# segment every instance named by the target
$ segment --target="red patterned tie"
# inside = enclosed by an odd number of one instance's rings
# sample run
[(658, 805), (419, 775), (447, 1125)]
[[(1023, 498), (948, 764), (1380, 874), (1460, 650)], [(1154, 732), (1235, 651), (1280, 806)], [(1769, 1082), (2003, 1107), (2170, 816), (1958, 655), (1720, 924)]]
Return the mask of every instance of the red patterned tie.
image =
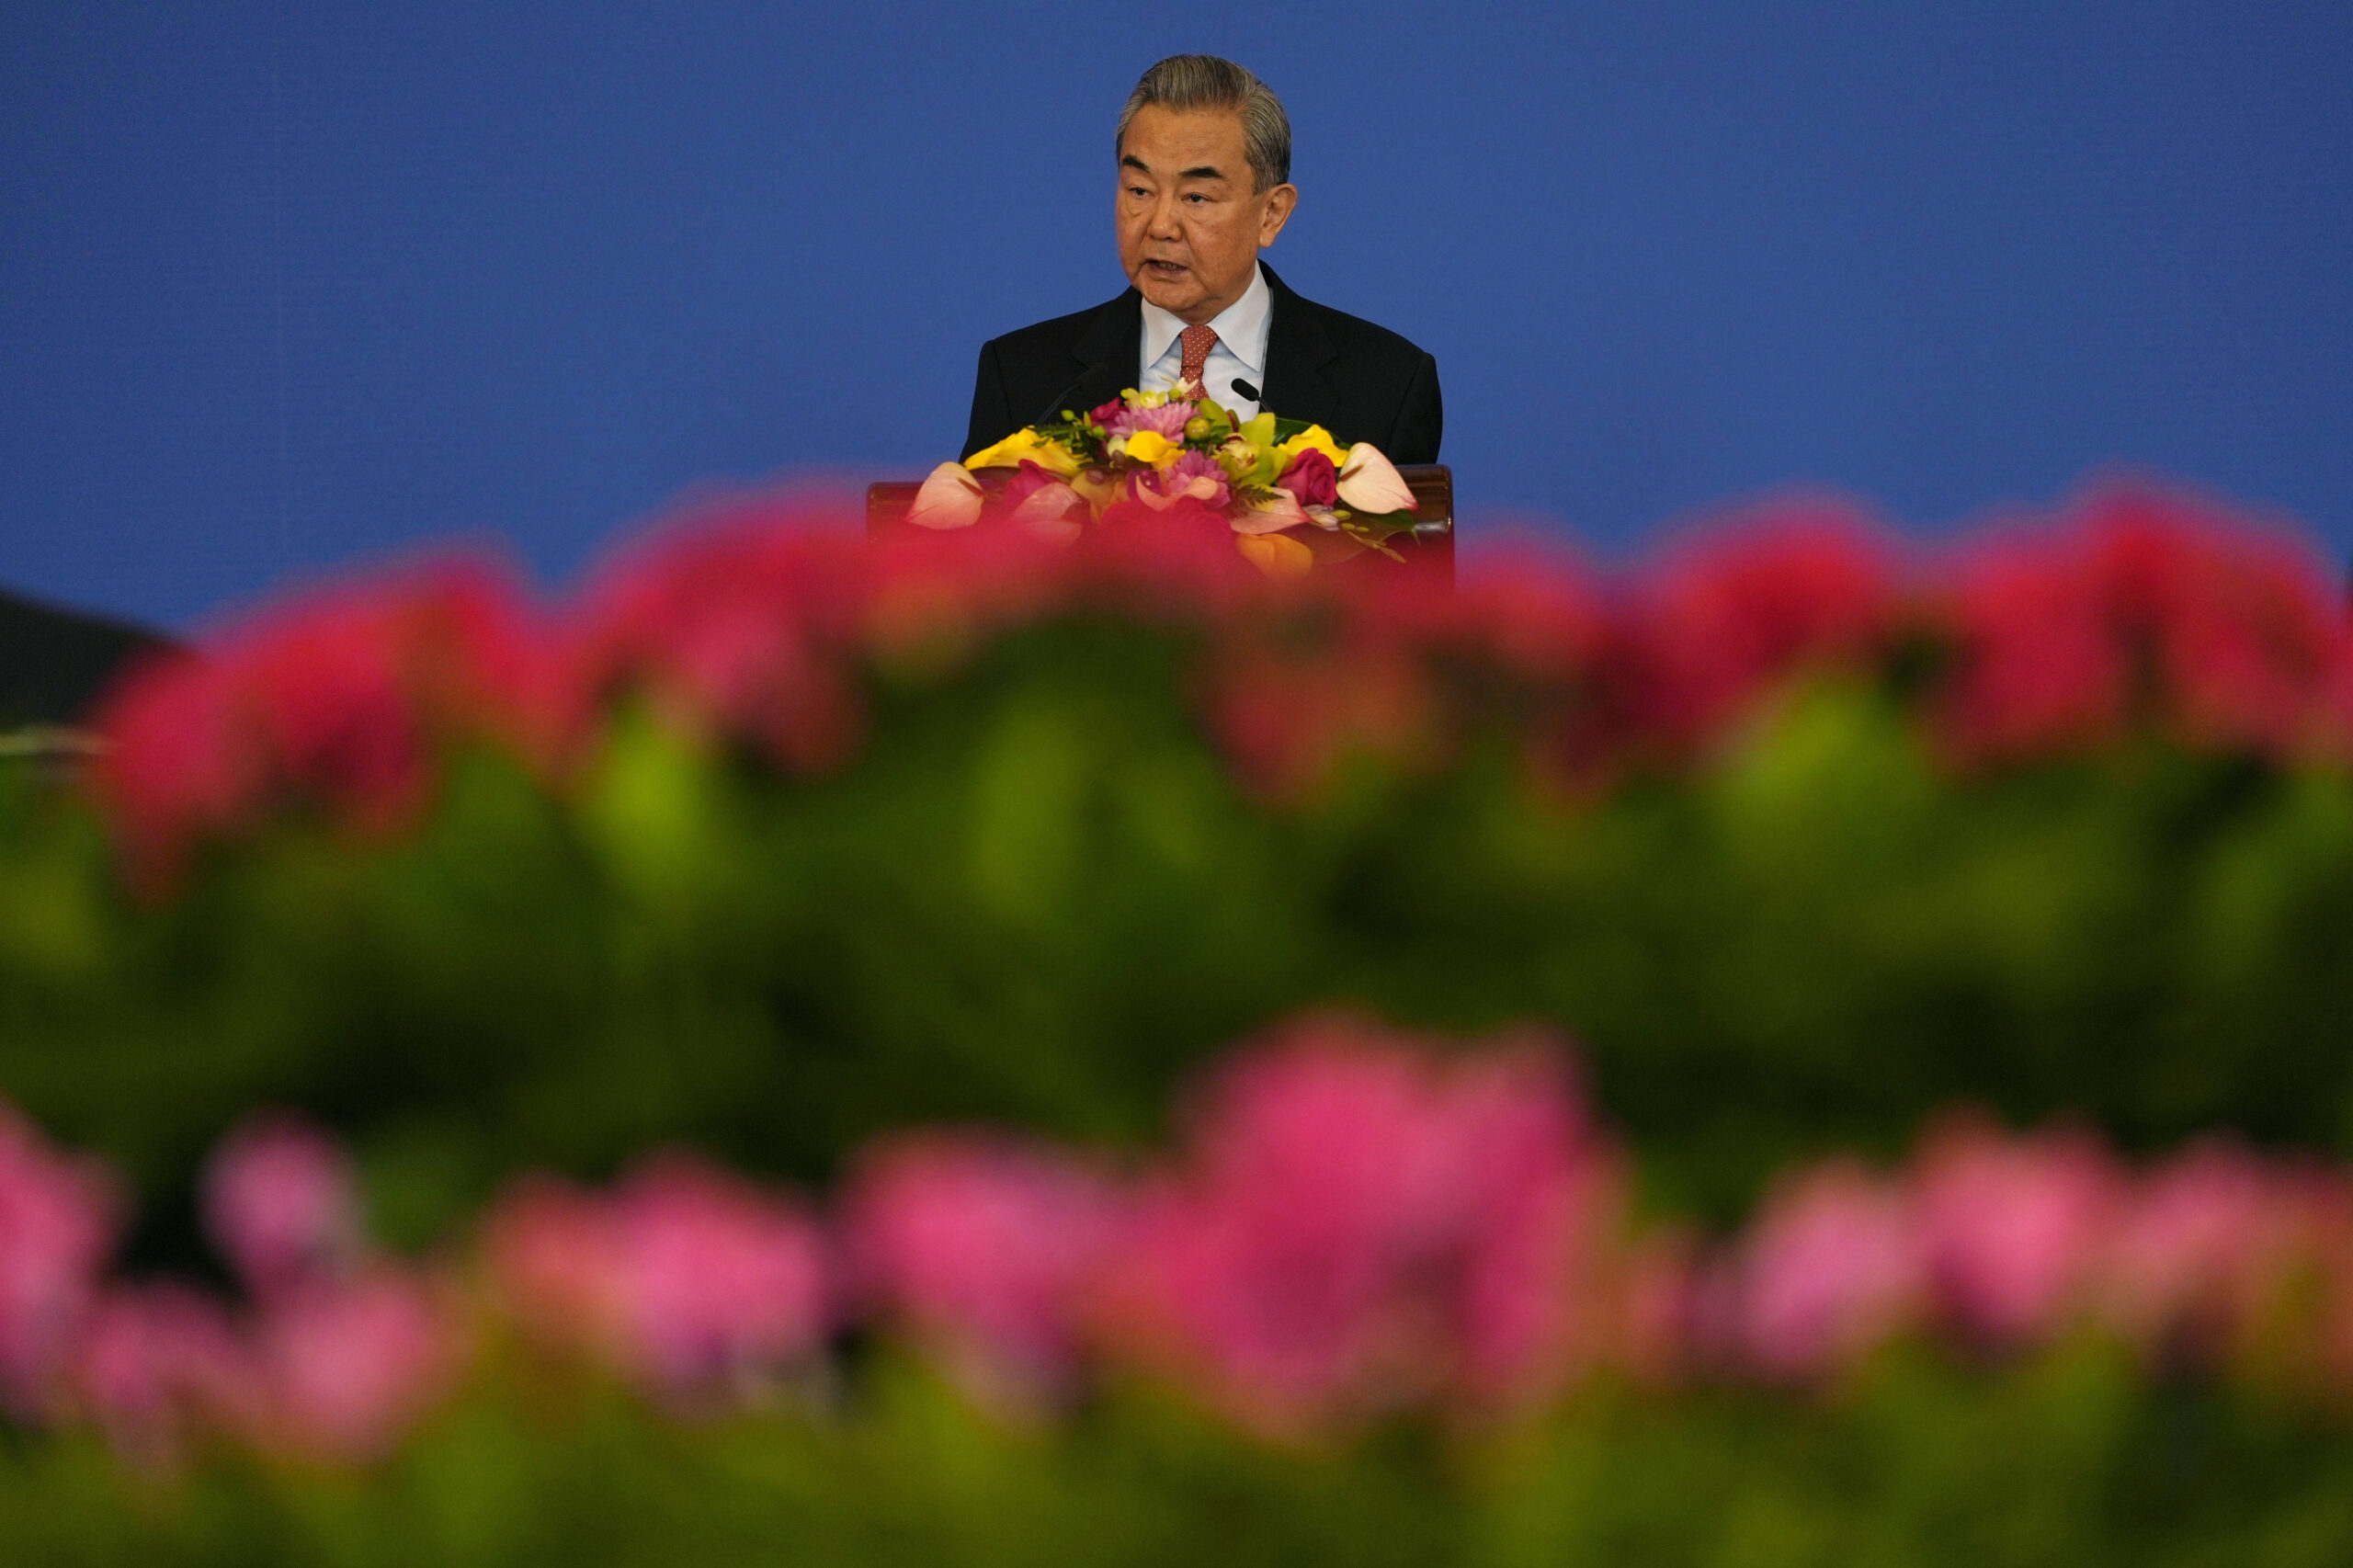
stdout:
[(1180, 335), (1182, 353), (1179, 381), (1205, 392), (1202, 380), (1208, 357), (1218, 340), (1214, 329), (1207, 324), (1188, 325)]

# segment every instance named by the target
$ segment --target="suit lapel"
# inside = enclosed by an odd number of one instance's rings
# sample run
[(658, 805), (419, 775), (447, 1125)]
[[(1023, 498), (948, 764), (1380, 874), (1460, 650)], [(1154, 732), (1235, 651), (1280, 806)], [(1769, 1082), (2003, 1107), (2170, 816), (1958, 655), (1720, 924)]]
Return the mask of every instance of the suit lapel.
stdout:
[(1316, 314), (1316, 308), (1289, 289), (1271, 267), (1262, 263), (1271, 298), (1267, 354), (1260, 406), (1286, 418), (1329, 425), (1337, 413), (1337, 394), (1324, 372), (1337, 354)]
[[(1081, 376), (1074, 391), (1063, 398), (1063, 403), (1082, 414), (1114, 398), (1137, 381), (1141, 350), (1141, 295), (1131, 288), (1098, 310), (1073, 347), (1070, 374)], [(1047, 417), (1057, 416), (1060, 406)]]

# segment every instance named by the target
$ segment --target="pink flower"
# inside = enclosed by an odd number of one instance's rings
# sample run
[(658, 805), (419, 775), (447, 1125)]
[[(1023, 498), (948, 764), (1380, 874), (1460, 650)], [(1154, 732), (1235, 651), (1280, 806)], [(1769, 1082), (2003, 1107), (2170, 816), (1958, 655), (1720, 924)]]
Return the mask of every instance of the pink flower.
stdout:
[[(689, 733), (746, 741), (795, 772), (821, 771), (844, 758), (858, 739), (862, 718), (852, 676), (852, 654), (861, 647), (878, 587), (878, 567), (897, 559), (846, 529), (828, 529), (749, 505), (626, 561), (600, 580), (583, 616), (575, 655), (586, 689), (607, 698), (635, 690), (648, 696), (665, 719)], [(974, 590), (975, 571), (944, 572), (935, 565), (933, 574), (950, 603)]]
[[(1175, 443), (1182, 443), (1185, 426), (1199, 412), (1195, 404), (1188, 400), (1174, 400), (1154, 408), (1134, 408), (1122, 403), (1107, 417), (1098, 418), (1107, 443), (1146, 431), (1154, 432)], [(1097, 416), (1103, 415), (1104, 410), (1097, 410)]]
[(1074, 541), (1082, 530), (1080, 525), (1066, 516), (1083, 503), (1074, 487), (1035, 462), (1024, 461), (1006, 483), (997, 502), (1008, 521), (1061, 544)]
[(1230, 502), (1229, 482), (1222, 466), (1209, 454), (1187, 449), (1175, 458), (1165, 470), (1140, 470), (1130, 477), (1133, 496), (1155, 509), (1166, 509), (1181, 500), (1196, 501), (1210, 508), (1222, 510)]
[(1310, 448), (1300, 451), (1276, 480), (1275, 486), (1290, 492), (1303, 508), (1311, 506), (1332, 506), (1337, 504), (1337, 472), (1331, 459), (1321, 450)]
[(1945, 702), (1944, 722), (1954, 748), (1966, 759), (1997, 758), (2056, 745), (2105, 739), (2118, 730), (2129, 710), (2131, 667), (2128, 653), (2109, 633), (2098, 585), (2086, 562), (2063, 554), (2040, 542), (1999, 541), (1975, 548), (1955, 569), (1949, 595), (1958, 631), (1958, 652)]
[(1622, 619), (1617, 663), (1640, 726), (1677, 749), (1702, 742), (1747, 713), (1759, 699), (1802, 670), (1866, 665), (1882, 645), (1893, 622), (1895, 574), (1886, 544), (1856, 513), (1836, 505), (1772, 510), (1686, 543), (1640, 586)]
[(690, 1155), (672, 1152), (641, 1163), (608, 1197), (596, 1199), (545, 1181), (522, 1188), (492, 1221), (491, 1267), (512, 1311), (546, 1337), (597, 1350), (665, 1393), (692, 1399), (756, 1381), (818, 1351), (829, 1326), (832, 1294), (819, 1231), (801, 1205), (720, 1172)]
[(1832, 1161), (1773, 1192), (1745, 1241), (1738, 1265), (1738, 1343), (1752, 1364), (1778, 1378), (1811, 1378), (1857, 1363), (1912, 1320), (1925, 1293), (1926, 1267), (1915, 1217), (1901, 1193), (1851, 1163)]
[(1945, 719), (1956, 749), (1968, 758), (1995, 757), (2054, 744), (2100, 742), (2131, 721), (2154, 723), (2196, 745), (2245, 748), (2279, 756), (2346, 748), (2345, 706), (2353, 642), (2328, 573), (2295, 540), (2246, 527), (2189, 499), (2142, 488), (2112, 488), (2091, 496), (2063, 526), (2000, 538), (1964, 553), (1945, 602), (1959, 652), (1948, 687)]
[(845, 1204), (845, 1237), (851, 1270), (861, 1292), (893, 1318), (941, 1347), (966, 1385), (992, 1401), (1017, 1403), (1063, 1389), (1074, 1369), (1082, 1293), (1111, 1243), (1120, 1199), (1105, 1177), (1053, 1152), (984, 1135), (929, 1134), (888, 1142), (863, 1157)]
[(354, 830), (381, 835), (409, 824), (427, 802), (438, 780), (439, 750), (455, 743), (490, 742), (546, 770), (559, 766), (575, 746), (582, 711), (552, 641), (525, 615), (506, 580), (479, 567), (453, 563), (381, 582), (318, 593), (208, 642), (200, 654), (144, 665), (108, 700), (97, 720), (110, 743), (93, 773), (93, 785), (116, 819), (135, 878), (152, 889), (167, 885), (189, 849), (205, 837), (244, 830), (278, 809), (313, 809)]
[(462, 1368), (465, 1343), (453, 1308), (429, 1279), (384, 1267), (342, 1280), (308, 1282), (269, 1301), (256, 1323), (256, 1351), (272, 1399), (262, 1435), (300, 1452), (323, 1445), (347, 1460), (371, 1460), (388, 1451), (415, 1422), (446, 1396)]
[(72, 1343), (95, 1299), (97, 1278), (113, 1245), (119, 1203), (116, 1184), (101, 1167), (54, 1152), (11, 1108), (0, 1103), (0, 1408), (35, 1415), (51, 1407)]
[(1940, 1305), (1960, 1326), (1973, 1335), (1998, 1343), (2016, 1343), (2052, 1333), (2067, 1309), (2078, 1304), (2120, 1199), (2120, 1177), (2103, 1151), (2088, 1137), (2053, 1133), (2011, 1140), (1979, 1123), (1952, 1124), (1931, 1139), (1920, 1158), (1915, 1186), (1930, 1278)]
[(1582, 1115), (1550, 1062), (1512, 1052), (1449, 1070), (1428, 1062), (1402, 1038), (1338, 1021), (1306, 1023), (1226, 1069), (1197, 1108), (1188, 1161), (1147, 1189), (1109, 1287), (1108, 1329), (1116, 1344), (1203, 1387), (1241, 1419), (1269, 1432), (1302, 1433), (1443, 1393), (1483, 1403), (1510, 1398), (1556, 1374), (1576, 1338), (1574, 1285), (1610, 1181), (1607, 1165), (1584, 1140)]
[(2179, 1154), (2143, 1179), (2104, 1241), (2097, 1286), (2103, 1317), (2135, 1342), (2160, 1353), (2177, 1350), (2209, 1354), (2239, 1346), (2299, 1262), (2299, 1216), (2293, 1192), (2276, 1172), (2236, 1143), (2208, 1142)]
[(95, 1419), (118, 1451), (135, 1463), (161, 1467), (174, 1462), (189, 1438), (209, 1429), (254, 1430), (259, 1423), (266, 1395), (260, 1366), (219, 1301), (180, 1285), (163, 1284), (108, 1291), (98, 1302), (80, 1344), (74, 1379), (80, 1407)]
[(340, 1147), (313, 1127), (290, 1116), (249, 1120), (220, 1146), (208, 1164), (203, 1190), (204, 1215), (210, 1231), (250, 1290), (267, 1294), (319, 1275), (341, 1272), (357, 1261), (364, 1244), (350, 1162)]
[(1596, 1292), (1590, 1253), (1619, 1203), (1621, 1184), (1615, 1158), (1599, 1146), (1557, 1056), (1531, 1043), (1522, 1049), (1496, 1051), (1459, 1069), (1444, 1111), (1461, 1144), (1468, 1223), (1461, 1301), (1462, 1374), (1468, 1391), (1483, 1402), (1515, 1403), (1550, 1388), (1573, 1358), (1591, 1351), (1603, 1327), (1590, 1303)]

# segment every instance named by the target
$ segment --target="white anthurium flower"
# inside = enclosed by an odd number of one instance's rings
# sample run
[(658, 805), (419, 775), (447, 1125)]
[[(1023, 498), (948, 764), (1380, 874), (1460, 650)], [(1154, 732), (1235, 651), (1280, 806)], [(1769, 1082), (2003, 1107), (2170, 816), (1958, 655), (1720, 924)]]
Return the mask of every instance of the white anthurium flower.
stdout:
[(1336, 486), (1339, 499), (1351, 508), (1365, 515), (1381, 515), (1413, 509), (1415, 505), (1414, 494), (1392, 462), (1371, 444), (1359, 442), (1350, 448), (1339, 471)]
[(1009, 514), (1010, 520), (1040, 535), (1063, 542), (1076, 537), (1078, 525), (1065, 522), (1065, 514), (1081, 503), (1078, 494), (1069, 483), (1051, 483), (1041, 486), (1024, 498)]
[(1230, 527), (1236, 533), (1246, 537), (1271, 534), (1306, 523), (1307, 516), (1290, 491), (1278, 487), (1265, 493), (1265, 499), (1254, 497), (1248, 508), (1233, 515)]
[(928, 528), (943, 530), (971, 527), (979, 521), (984, 502), (981, 483), (959, 462), (942, 462), (937, 466), (923, 483), (907, 514), (907, 522)]

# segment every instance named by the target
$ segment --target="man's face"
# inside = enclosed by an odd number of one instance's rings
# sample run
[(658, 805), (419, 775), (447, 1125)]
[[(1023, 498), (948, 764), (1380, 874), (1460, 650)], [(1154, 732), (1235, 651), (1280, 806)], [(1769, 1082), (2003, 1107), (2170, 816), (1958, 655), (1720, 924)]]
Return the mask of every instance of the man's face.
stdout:
[(1254, 192), (1240, 115), (1218, 111), (1174, 112), (1155, 104), (1135, 113), (1121, 142), (1117, 223), (1122, 268), (1145, 299), (1192, 324), (1206, 323), (1238, 299), (1250, 284), (1258, 249), (1273, 242), (1296, 203), (1296, 191), (1289, 183)]

